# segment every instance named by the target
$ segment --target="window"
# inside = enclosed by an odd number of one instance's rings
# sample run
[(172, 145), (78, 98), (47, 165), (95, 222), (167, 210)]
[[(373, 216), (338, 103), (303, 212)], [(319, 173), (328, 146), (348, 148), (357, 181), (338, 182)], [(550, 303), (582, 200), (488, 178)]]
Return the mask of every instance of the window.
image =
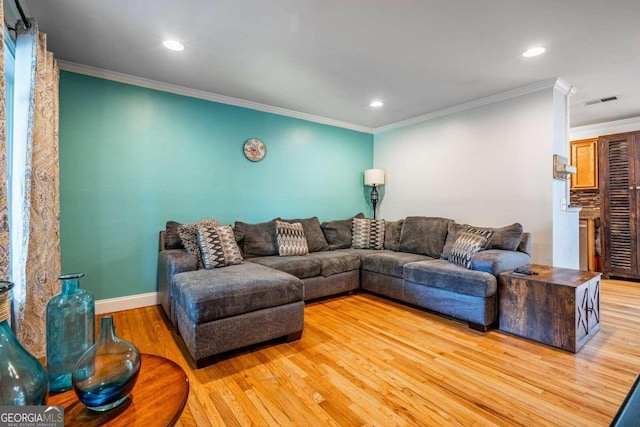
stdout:
[[(12, 175), (11, 170), (13, 147), (12, 141), (13, 137), (13, 115), (14, 113), (13, 104), (15, 68), (15, 44), (5, 24), (3, 25), (4, 37), (4, 63), (5, 85), (5, 129), (6, 139), (7, 179), (7, 197), (9, 221), (11, 225), (11, 210), (12, 204), (11, 179)], [(8, 277), (3, 280), (11, 280), (12, 274), (12, 263), (10, 260), (9, 264)], [(12, 328), (15, 330), (15, 318), (12, 314), (11, 319)], [(14, 243), (10, 242), (10, 246)]]

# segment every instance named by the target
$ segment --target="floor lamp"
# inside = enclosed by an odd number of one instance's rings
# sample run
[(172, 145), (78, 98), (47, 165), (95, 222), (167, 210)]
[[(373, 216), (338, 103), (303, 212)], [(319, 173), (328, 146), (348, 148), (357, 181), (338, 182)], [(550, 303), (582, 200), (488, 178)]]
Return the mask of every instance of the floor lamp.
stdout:
[(371, 192), (371, 201), (373, 209), (373, 218), (376, 219), (376, 208), (378, 204), (379, 199), (379, 195), (377, 190), (377, 186), (384, 185), (385, 181), (385, 174), (384, 170), (380, 169), (367, 169), (364, 173), (364, 186), (372, 186), (373, 188)]

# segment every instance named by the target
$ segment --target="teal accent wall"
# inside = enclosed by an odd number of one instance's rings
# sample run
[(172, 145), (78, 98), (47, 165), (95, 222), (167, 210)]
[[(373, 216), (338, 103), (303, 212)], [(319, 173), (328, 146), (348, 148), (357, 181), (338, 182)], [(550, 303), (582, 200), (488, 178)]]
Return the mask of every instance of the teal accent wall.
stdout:
[[(278, 115), (173, 94), (63, 71), (60, 78), (60, 189), (62, 269), (64, 273), (85, 272), (82, 285), (100, 299), (128, 296), (156, 291), (158, 234), (168, 220), (187, 222), (212, 217), (233, 225), (233, 221), (262, 222), (277, 217), (301, 217), (318, 216), (321, 221), (348, 217), (360, 211), (367, 212), (366, 193), (363, 189), (363, 171), (373, 166), (373, 135)], [(267, 145), (267, 155), (261, 162), (252, 163), (243, 156), (243, 142), (252, 137), (261, 139)]]

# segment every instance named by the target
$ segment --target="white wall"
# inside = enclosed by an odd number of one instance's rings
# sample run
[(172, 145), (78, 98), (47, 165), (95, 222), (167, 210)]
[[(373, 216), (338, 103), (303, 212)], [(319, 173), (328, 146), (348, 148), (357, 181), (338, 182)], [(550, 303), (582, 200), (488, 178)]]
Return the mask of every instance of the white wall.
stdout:
[[(502, 226), (519, 221), (532, 235), (532, 262), (553, 265), (553, 231), (554, 209), (559, 210), (560, 206), (553, 201), (558, 197), (552, 174), (552, 159), (555, 151), (554, 140), (561, 136), (557, 126), (564, 126), (564, 143), (568, 146), (566, 121), (558, 124), (553, 88), (549, 87), (536, 92), (438, 118), (375, 134), (374, 139), (374, 166), (386, 170), (386, 181), (383, 199), (380, 206), (380, 218), (394, 219), (415, 215), (441, 216), (480, 226)], [(574, 230), (565, 230), (568, 235), (578, 234), (577, 219)], [(575, 261), (577, 266), (578, 254), (576, 246)]]
[[(566, 207), (569, 200), (570, 181), (553, 179), (553, 198), (552, 207), (553, 217), (552, 221), (553, 227), (552, 257), (554, 266), (579, 269), (579, 209), (573, 209)], [(570, 159), (569, 133), (569, 109), (568, 94), (562, 90), (554, 89), (553, 96), (554, 136), (553, 141), (554, 153)]]

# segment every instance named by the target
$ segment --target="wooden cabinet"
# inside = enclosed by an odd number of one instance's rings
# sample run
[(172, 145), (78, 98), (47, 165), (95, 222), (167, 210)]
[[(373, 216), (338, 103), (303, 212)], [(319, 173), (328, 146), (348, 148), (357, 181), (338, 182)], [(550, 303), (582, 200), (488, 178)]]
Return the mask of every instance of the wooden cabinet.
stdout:
[(640, 279), (640, 248), (639, 219), (638, 212), (640, 208), (640, 132), (601, 136), (598, 143), (600, 177), (599, 181), (601, 206), (602, 242), (604, 260), (603, 265), (603, 271), (605, 278), (612, 276), (627, 278)]
[(598, 189), (598, 155), (597, 146), (598, 138), (591, 139), (572, 141), (570, 145), (571, 149), (571, 158), (570, 163), (577, 167), (577, 172), (571, 176), (571, 189), (575, 190), (590, 189)]
[(520, 336), (576, 353), (592, 337), (600, 330), (600, 290), (601, 274), (577, 270), (537, 265), (530, 265), (526, 267), (538, 274), (534, 275), (524, 275), (511, 272), (500, 273), (498, 282), (499, 290), (499, 329)]

